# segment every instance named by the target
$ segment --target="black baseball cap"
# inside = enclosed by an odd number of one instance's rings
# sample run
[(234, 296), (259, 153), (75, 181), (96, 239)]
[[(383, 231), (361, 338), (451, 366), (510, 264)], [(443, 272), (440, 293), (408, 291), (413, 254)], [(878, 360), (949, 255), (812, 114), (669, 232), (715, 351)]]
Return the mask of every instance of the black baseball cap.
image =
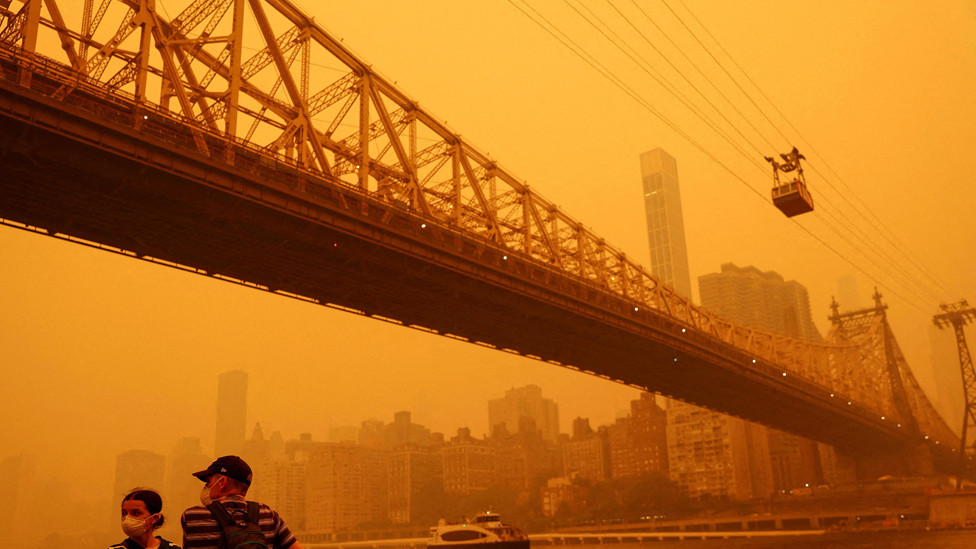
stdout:
[(215, 474), (219, 474), (238, 481), (250, 487), (252, 479), (252, 470), (244, 460), (237, 456), (230, 455), (217, 458), (207, 469), (192, 474), (202, 481), (206, 482), (207, 478)]

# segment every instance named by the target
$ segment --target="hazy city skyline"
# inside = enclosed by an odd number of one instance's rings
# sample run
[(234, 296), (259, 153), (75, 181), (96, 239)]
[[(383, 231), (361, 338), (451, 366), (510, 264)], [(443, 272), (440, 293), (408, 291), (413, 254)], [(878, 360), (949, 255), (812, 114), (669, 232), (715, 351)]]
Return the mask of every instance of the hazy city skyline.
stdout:
[[(818, 209), (807, 218), (788, 221), (768, 202), (769, 173), (747, 166), (653, 85), (620, 64), (613, 68), (639, 81), (653, 102), (749, 179), (742, 184), (615, 88), (507, 3), (324, 3), (306, 6), (316, 20), (408, 92), (545, 195), (639, 261), (648, 264), (637, 155), (659, 146), (680, 160), (691, 276), (717, 271), (725, 261), (777, 272), (808, 287), (814, 321), (824, 333), (830, 296), (838, 293), (837, 278), (854, 274), (863, 300), (880, 284), (897, 339), (921, 381), (928, 359), (927, 329), (939, 300), (975, 299), (976, 242), (969, 210), (976, 197), (968, 178), (976, 166), (968, 145), (976, 141), (976, 108), (970, 95), (976, 76), (973, 3), (951, 2), (934, 11), (929, 6), (833, 2), (815, 7), (783, 6), (775, 2), (689, 3), (699, 18), (814, 146), (808, 178)], [(41, 474), (67, 481), (83, 471), (85, 491), (109, 491), (114, 457), (131, 448), (169, 449), (181, 435), (198, 437), (207, 449), (213, 445), (216, 374), (233, 368), (249, 372), (251, 390), (248, 429), (258, 417), (267, 432), (278, 430), (292, 437), (305, 430), (323, 439), (330, 428), (409, 409), (417, 422), (448, 433), (448, 424), (466, 425), (479, 435), (489, 429), (481, 403), (513, 387), (536, 383), (560, 404), (561, 431), (577, 416), (605, 425), (637, 395), (636, 390), (550, 365), (0, 226), (0, 344), (6, 379), (0, 392), (1, 436), (10, 455), (37, 453)], [(805, 228), (855, 261), (870, 250), (848, 248), (830, 229), (856, 222), (841, 194), (865, 203), (926, 270), (945, 282), (951, 292), (917, 298), (882, 268), (868, 265), (864, 274), (801, 229)], [(850, 188), (837, 193), (823, 177), (835, 170)], [(786, 152), (793, 134), (755, 155)], [(661, 15), (670, 33), (681, 25)]]

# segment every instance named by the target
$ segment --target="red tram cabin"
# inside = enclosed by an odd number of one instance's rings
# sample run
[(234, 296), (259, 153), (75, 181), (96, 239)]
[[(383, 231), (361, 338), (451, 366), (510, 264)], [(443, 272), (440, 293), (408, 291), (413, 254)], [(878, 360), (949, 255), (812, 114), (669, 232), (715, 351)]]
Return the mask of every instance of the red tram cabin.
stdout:
[[(770, 156), (764, 158), (773, 165), (774, 183), (772, 191), (773, 204), (788, 217), (794, 216), (812, 211), (814, 207), (812, 197), (807, 187), (800, 162), (805, 157), (794, 147), (790, 153), (780, 155), (784, 162), (780, 163)], [(779, 176), (780, 172), (793, 175), (792, 179), (786, 182), (781, 182)]]

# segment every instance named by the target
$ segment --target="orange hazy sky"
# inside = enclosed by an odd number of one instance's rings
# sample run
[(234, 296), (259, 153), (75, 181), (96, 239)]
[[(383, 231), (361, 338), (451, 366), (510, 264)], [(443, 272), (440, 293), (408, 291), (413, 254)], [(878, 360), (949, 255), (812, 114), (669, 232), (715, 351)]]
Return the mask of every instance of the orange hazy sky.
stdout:
[[(728, 94), (745, 120), (720, 99), (715, 104), (760, 148), (743, 156), (704, 125), (658, 83), (607, 43), (564, 2), (529, 2), (714, 157), (720, 165), (560, 44), (518, 9), (524, 2), (376, 1), (343, 2), (303, 0), (296, 3), (388, 79), (539, 192), (637, 260), (649, 265), (638, 160), (639, 153), (660, 146), (677, 158), (692, 277), (718, 271), (725, 261), (775, 271), (808, 287), (815, 322), (826, 334), (828, 305), (841, 276), (857, 277), (864, 306), (876, 285), (885, 296), (897, 338), (922, 383), (931, 383), (927, 331), (939, 303), (976, 297), (976, 183), (976, 2), (846, 1), (801, 2), (686, 0), (687, 6), (776, 107), (772, 106), (718, 53), (784, 136), (740, 94), (660, 0), (637, 3), (707, 75), (707, 82), (629, 1), (612, 2), (706, 94), (715, 94), (708, 81)], [(501, 397), (506, 389), (534, 383), (558, 403), (564, 431), (575, 416), (590, 417), (592, 425), (607, 424), (637, 396), (635, 390), (558, 367), (0, 226), (0, 439), (4, 454), (38, 454), (43, 474), (71, 481), (84, 490), (110, 492), (115, 455), (136, 447), (167, 453), (179, 436), (198, 436), (212, 449), (217, 374), (239, 368), (250, 373), (249, 422), (291, 438), (304, 431), (323, 441), (329, 428), (410, 410), (415, 421), (449, 434), (464, 425), (479, 435), (487, 431), (487, 399)], [(790, 221), (769, 203), (770, 174), (760, 155), (787, 151), (795, 144), (807, 155), (807, 179), (817, 203), (816, 212)], [(697, 94), (603, 2), (584, 2), (690, 98)], [(719, 51), (679, 0), (667, 2), (715, 53)], [(184, 2), (156, 0), (163, 13), (176, 14)], [(86, 470), (84, 482), (66, 471)]]

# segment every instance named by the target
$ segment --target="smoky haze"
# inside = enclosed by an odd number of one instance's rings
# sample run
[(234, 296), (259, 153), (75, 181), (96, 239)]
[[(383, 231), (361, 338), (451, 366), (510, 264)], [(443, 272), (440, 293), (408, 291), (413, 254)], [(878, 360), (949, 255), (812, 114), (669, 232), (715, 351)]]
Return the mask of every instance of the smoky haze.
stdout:
[[(857, 280), (859, 305), (866, 306), (876, 285), (885, 296), (894, 333), (922, 386), (938, 405), (936, 378), (958, 383), (958, 364), (930, 360), (929, 329), (939, 301), (976, 300), (976, 228), (973, 224), (976, 123), (976, 9), (970, 1), (942, 2), (938, 10), (925, 3), (845, 2), (787, 5), (777, 2), (689, 2), (689, 7), (815, 149), (807, 175), (815, 200), (834, 193), (811, 217), (788, 221), (766, 199), (772, 175), (748, 165), (642, 72), (619, 60), (613, 70), (747, 181), (739, 181), (554, 40), (508, 2), (304, 2), (317, 21), (414, 98), (547, 197), (644, 265), (649, 264), (638, 160), (639, 153), (661, 146), (678, 160), (692, 282), (729, 262), (777, 272), (806, 286), (820, 333), (827, 333), (828, 306), (842, 276)], [(592, 425), (608, 424), (639, 394), (634, 389), (548, 364), (0, 226), (0, 442), (0, 457), (28, 455), (37, 457), (35, 493), (59, 495), (116, 528), (115, 457), (134, 448), (169, 456), (182, 437), (197, 437), (208, 458), (215, 448), (217, 376), (232, 369), (248, 372), (247, 432), (259, 421), (266, 435), (277, 430), (287, 440), (309, 432), (314, 440), (328, 440), (330, 429), (374, 418), (389, 422), (397, 411), (410, 411), (414, 422), (450, 436), (463, 426), (479, 437), (488, 432), (487, 402), (513, 387), (536, 384), (559, 405), (562, 431), (577, 417), (588, 417)], [(898, 267), (927, 287), (935, 284), (899, 255), (895, 267), (864, 261), (870, 250), (849, 245), (831, 228), (881, 226), (947, 288), (935, 298), (893, 280)], [(586, 31), (571, 12), (553, 10), (550, 16), (567, 30)], [(849, 187), (833, 192), (820, 174), (835, 172)], [(794, 144), (776, 136), (766, 155), (787, 151)], [(679, 33), (680, 23), (653, 12), (667, 32)], [(876, 216), (865, 222), (854, 213), (867, 207)], [(873, 237), (869, 246), (891, 246)], [(840, 196), (857, 197), (852, 208)], [(180, 510), (167, 509), (172, 524)]]

